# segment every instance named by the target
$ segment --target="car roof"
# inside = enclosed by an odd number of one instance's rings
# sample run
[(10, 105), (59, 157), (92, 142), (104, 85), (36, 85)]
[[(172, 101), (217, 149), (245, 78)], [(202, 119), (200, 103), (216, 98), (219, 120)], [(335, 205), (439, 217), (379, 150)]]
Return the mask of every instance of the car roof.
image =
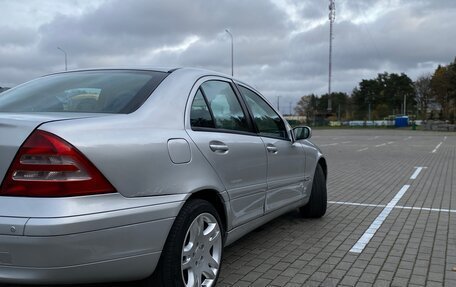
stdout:
[(92, 68), (74, 69), (66, 71), (62, 71), (45, 75), (43, 76), (58, 74), (86, 71), (98, 71), (121, 70), (144, 71), (155, 71), (160, 72), (171, 73), (177, 70), (183, 71), (194, 72), (206, 73), (212, 75), (216, 75), (231, 78), (233, 78), (229, 75), (218, 72), (206, 69), (201, 68), (183, 67), (161, 67), (139, 66), (121, 66), (119, 67), (104, 67)]

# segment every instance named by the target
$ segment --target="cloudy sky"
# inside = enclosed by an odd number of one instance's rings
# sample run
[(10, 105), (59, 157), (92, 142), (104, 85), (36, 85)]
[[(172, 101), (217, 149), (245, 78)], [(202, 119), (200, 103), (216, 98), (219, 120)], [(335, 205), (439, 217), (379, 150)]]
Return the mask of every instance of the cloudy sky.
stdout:
[[(282, 112), (288, 112), (290, 105), (303, 95), (311, 93), (321, 94), (327, 92), (329, 35), (328, 0), (122, 0), (0, 0), (0, 86), (12, 86), (44, 74), (64, 70), (64, 56), (57, 46), (67, 51), (69, 69), (93, 67), (138, 66), (190, 66), (201, 67), (230, 74), (230, 39), (225, 29), (231, 29), (235, 40), (235, 76), (253, 85), (275, 103), (280, 96)], [(432, 72), (438, 64), (447, 64), (456, 57), (456, 0), (336, 0), (336, 14), (333, 61), (333, 91), (351, 92), (361, 79), (374, 77), (384, 71), (408, 74), (414, 80), (419, 75)]]

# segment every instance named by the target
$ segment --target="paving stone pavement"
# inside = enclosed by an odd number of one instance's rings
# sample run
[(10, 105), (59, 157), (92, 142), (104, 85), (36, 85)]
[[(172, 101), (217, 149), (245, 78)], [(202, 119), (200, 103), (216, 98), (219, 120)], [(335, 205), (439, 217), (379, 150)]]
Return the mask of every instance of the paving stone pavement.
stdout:
[[(456, 134), (399, 130), (375, 129), (371, 130), (352, 129), (348, 130), (314, 130), (311, 141), (320, 146), (328, 160), (328, 211), (322, 219), (303, 219), (295, 212), (288, 213), (268, 223), (224, 249), (224, 258), (218, 286), (423, 286), (456, 286), (456, 272), (452, 271), (456, 264), (456, 192), (454, 187), (456, 179), (455, 159), (456, 153)], [(371, 226), (379, 220), (381, 224), (360, 253), (349, 252)], [(391, 202), (405, 185), (411, 186), (393, 206)], [(387, 207), (391, 212), (384, 218), (378, 218)], [(417, 171), (417, 167), (424, 167), (415, 178), (410, 178)], [(107, 286), (133, 286), (133, 283), (119, 284)]]
[[(456, 178), (455, 160), (456, 146), (456, 135), (403, 130), (315, 130), (311, 141), (320, 146), (328, 161), (328, 198), (330, 202), (326, 215), (320, 219), (302, 219), (296, 212), (287, 214), (270, 222), (225, 249), (223, 265), (218, 286), (456, 286), (456, 272), (452, 271), (456, 264), (455, 226), (456, 222), (456, 194), (453, 195)], [(352, 248), (386, 206), (405, 185), (411, 185), (391, 211), (361, 253), (349, 252)], [(416, 167), (424, 167), (414, 180), (410, 178), (416, 171)], [(416, 209), (418, 207), (431, 208), (436, 210)], [(371, 204), (367, 205), (351, 205), (351, 203)], [(433, 152), (441, 141), (439, 148)]]

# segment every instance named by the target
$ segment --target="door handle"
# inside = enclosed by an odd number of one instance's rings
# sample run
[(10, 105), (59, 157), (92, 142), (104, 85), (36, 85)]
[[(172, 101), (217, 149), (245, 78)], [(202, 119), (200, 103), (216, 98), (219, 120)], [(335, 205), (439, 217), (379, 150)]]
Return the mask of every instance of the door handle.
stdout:
[(266, 147), (267, 151), (272, 153), (275, 154), (279, 151), (278, 150), (277, 147), (271, 144), (268, 144)]
[(211, 141), (209, 144), (210, 149), (214, 152), (223, 153), (227, 153), (229, 149), (227, 145), (225, 143), (218, 141)]

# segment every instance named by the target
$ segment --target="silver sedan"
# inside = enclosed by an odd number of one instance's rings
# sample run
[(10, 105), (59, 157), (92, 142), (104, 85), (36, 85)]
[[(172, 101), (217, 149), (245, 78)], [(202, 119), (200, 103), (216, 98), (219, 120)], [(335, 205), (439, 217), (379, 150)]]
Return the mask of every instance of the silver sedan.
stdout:
[(137, 280), (142, 279), (151, 286), (215, 286), (221, 267), (223, 248), (257, 227), (282, 214), (298, 208), (304, 217), (322, 217), (326, 210), (326, 161), (319, 149), (308, 140), (311, 136), (310, 128), (302, 126), (292, 129), (276, 109), (251, 86), (225, 75), (200, 69), (183, 68), (174, 70), (156, 69), (104, 69), (73, 71), (41, 77), (0, 94), (0, 283), (37, 284), (88, 283)]

